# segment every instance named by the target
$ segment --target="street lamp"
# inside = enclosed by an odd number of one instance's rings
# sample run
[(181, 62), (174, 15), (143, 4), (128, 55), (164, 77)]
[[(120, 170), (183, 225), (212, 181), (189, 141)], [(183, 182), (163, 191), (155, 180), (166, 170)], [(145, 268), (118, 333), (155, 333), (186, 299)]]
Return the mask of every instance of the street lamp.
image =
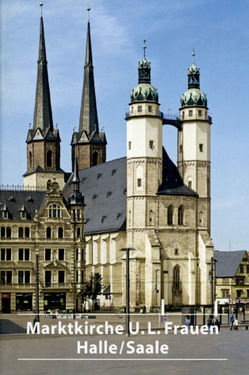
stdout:
[(155, 271), (155, 285), (156, 301), (156, 312), (158, 312), (158, 305), (157, 296), (159, 291), (158, 286), (158, 272), (161, 270), (157, 269)]
[(129, 252), (135, 250), (134, 248), (121, 248), (120, 251), (126, 251), (126, 330), (127, 336), (130, 336), (130, 289), (129, 270)]
[(36, 313), (34, 321), (37, 322), (41, 321), (40, 320), (39, 311), (39, 256), (40, 255), (36, 254)]

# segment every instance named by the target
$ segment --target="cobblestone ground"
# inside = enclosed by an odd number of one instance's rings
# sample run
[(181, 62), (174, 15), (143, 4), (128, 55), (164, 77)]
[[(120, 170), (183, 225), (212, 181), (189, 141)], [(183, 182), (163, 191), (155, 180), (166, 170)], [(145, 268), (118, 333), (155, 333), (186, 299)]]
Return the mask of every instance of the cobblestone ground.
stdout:
[[(171, 334), (165, 335), (163, 329), (150, 336), (146, 329), (149, 320), (153, 328), (159, 328), (158, 316), (146, 315), (131, 316), (133, 322), (140, 321), (140, 333), (129, 338), (125, 334), (102, 336), (97, 335), (71, 336), (52, 336), (38, 335), (26, 336), (26, 320), (32, 321), (33, 316), (7, 315), (1, 316), (0, 329), (12, 330), (12, 334), (0, 334), (0, 375), (36, 375), (79, 374), (88, 372), (92, 374), (111, 375), (151, 375), (164, 374), (195, 375), (204, 374), (249, 375), (248, 349), (249, 345), (249, 332), (240, 326), (239, 331), (229, 331), (228, 327), (223, 327), (219, 335), (191, 335)], [(127, 341), (133, 341), (135, 346), (141, 344), (145, 347), (149, 344), (154, 344), (157, 340), (159, 346), (163, 344), (168, 345), (168, 354), (128, 354), (124, 351), (120, 354), (113, 355), (109, 354), (77, 354), (77, 341), (83, 346), (86, 340), (89, 345), (98, 344), (99, 340), (106, 341), (108, 345), (116, 344), (119, 351), (122, 346), (127, 349)], [(88, 324), (100, 324), (107, 320), (111, 325), (124, 324), (124, 316), (102, 315), (96, 315), (96, 318), (88, 319)], [(168, 321), (173, 320), (174, 324), (181, 324), (181, 315), (168, 316)], [(41, 324), (57, 324), (59, 320), (41, 318)], [(76, 321), (69, 319), (61, 319), (62, 324)], [(28, 361), (19, 359), (40, 359)], [(80, 324), (86, 319), (79, 319)], [(124, 361), (125, 357), (132, 360)], [(14, 332), (19, 329), (19, 334)], [(92, 359), (86, 361), (86, 357)], [(155, 360), (151, 360), (152, 356)]]

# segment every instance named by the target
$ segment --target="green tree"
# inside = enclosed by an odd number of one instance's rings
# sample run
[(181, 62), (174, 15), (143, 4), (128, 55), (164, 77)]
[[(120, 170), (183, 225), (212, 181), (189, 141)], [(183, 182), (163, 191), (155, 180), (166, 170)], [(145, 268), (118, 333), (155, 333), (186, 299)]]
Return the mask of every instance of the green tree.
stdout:
[(95, 274), (91, 273), (89, 280), (85, 283), (83, 289), (81, 293), (82, 295), (82, 299), (85, 300), (86, 298), (87, 297), (91, 299), (93, 308), (94, 309), (95, 304), (97, 296), (99, 295), (101, 291), (103, 286), (102, 279), (101, 275), (98, 273)]

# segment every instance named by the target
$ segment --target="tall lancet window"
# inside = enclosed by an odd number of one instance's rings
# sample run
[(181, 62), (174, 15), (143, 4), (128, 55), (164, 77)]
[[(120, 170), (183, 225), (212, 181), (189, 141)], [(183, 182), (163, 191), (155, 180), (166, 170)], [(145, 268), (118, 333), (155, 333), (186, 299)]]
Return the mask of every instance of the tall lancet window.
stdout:
[(180, 270), (178, 265), (176, 265), (173, 270), (173, 288), (175, 291), (179, 291), (180, 289)]
[(184, 209), (182, 205), (180, 207), (179, 205), (178, 212), (178, 225), (183, 225)]
[(173, 225), (173, 207), (171, 204), (168, 208), (167, 217), (167, 224), (169, 225)]
[(47, 167), (52, 167), (52, 152), (50, 149), (47, 153)]

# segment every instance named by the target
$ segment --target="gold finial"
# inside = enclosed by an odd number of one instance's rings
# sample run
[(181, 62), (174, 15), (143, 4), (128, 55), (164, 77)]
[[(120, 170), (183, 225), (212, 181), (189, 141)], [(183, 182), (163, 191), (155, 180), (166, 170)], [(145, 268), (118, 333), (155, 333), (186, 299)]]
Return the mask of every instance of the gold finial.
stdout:
[(90, 14), (91, 8), (89, 8), (91, 7), (87, 8), (88, 16), (88, 21), (90, 21)]
[(41, 14), (41, 18), (43, 14), (42, 15), (42, 11), (43, 3), (38, 4), (40, 5)]
[(146, 44), (146, 40), (144, 40), (144, 46), (143, 44), (144, 54), (144, 59), (146, 59), (146, 47), (147, 49)]
[(195, 64), (195, 54), (196, 56), (194, 48), (192, 52), (193, 60), (193, 64)]

